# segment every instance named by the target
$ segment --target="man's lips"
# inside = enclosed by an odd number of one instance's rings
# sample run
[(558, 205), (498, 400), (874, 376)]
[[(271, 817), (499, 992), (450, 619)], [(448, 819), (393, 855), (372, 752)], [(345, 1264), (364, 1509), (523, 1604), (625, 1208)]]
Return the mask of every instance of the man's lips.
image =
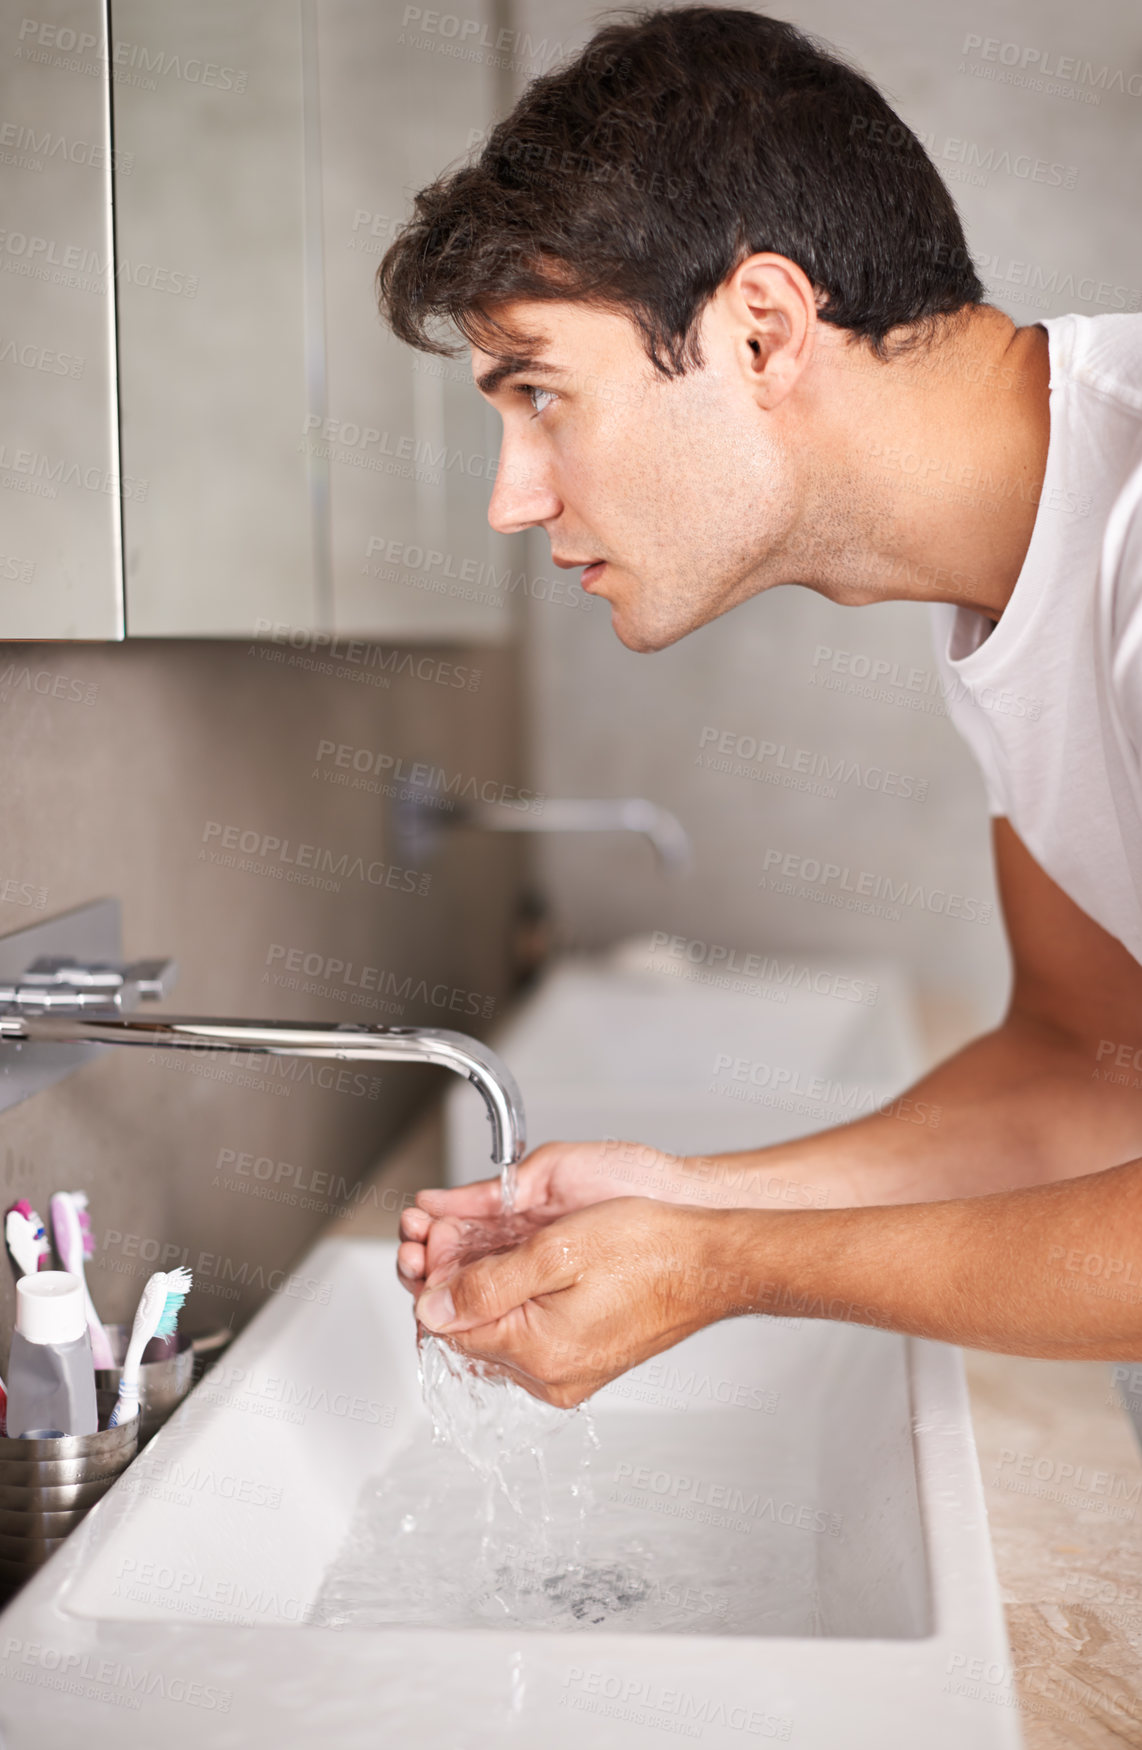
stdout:
[(581, 583), (584, 588), (588, 588), (601, 574), (607, 562), (600, 559), (589, 560), (580, 558), (560, 557), (553, 555), (553, 562), (558, 568), (571, 569), (579, 566), (583, 567)]

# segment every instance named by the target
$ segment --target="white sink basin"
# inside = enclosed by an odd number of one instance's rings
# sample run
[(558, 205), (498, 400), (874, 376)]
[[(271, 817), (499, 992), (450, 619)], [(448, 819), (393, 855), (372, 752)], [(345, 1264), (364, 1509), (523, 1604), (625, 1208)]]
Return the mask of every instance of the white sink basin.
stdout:
[[(0, 1619), (0, 1741), (6, 1750), (114, 1742), (116, 1750), (349, 1747), (404, 1743), (418, 1750), (573, 1750), (662, 1745), (664, 1732), (720, 1750), (769, 1739), (809, 1750), (1010, 1750), (1020, 1742), (1014, 1709), (994, 1705), (995, 1688), (1015, 1699), (958, 1351), (859, 1327), (805, 1320), (747, 1319), (714, 1326), (613, 1383), (592, 1402), (601, 1445), (593, 1461), (598, 1523), (620, 1514), (660, 1584), (650, 1618), (642, 1598), (539, 1627), (493, 1619), (431, 1592), (407, 1609), (409, 1565), (399, 1538), (378, 1545), (369, 1604), (332, 1629), (324, 1601), (346, 1543), (361, 1545), (358, 1503), (432, 1473), (451, 1455), (427, 1452), (409, 1300), (395, 1279), (393, 1242), (326, 1239), (299, 1266), (292, 1293), (275, 1296), (157, 1439)], [(743, 1147), (821, 1124), (788, 1104), (727, 1098), (711, 1071), (721, 1055), (890, 1095), (917, 1069), (901, 993), (883, 978), (876, 1007), (791, 990), (782, 1002), (651, 974), (620, 962), (559, 968), (498, 1042), (522, 1084), (532, 1137), (617, 1135), (677, 1150)], [(479, 1099), (459, 1085), (449, 1109), (453, 1181), (487, 1173), (487, 1126)], [(453, 1511), (456, 1590), (464, 1595), (476, 1545), (477, 1498), (461, 1465)]]
[[(595, 1400), (600, 1441), (596, 1480), (636, 1493), (652, 1540), (680, 1500), (703, 1504), (712, 1530), (691, 1540), (693, 1604), (672, 1633), (625, 1632), (611, 1624), (570, 1630), (316, 1627), (307, 1620), (352, 1520), (361, 1489), (424, 1433), (409, 1305), (393, 1274), (393, 1242), (325, 1240), (300, 1272), (312, 1299), (275, 1297), (148, 1450), (0, 1620), (4, 1683), (0, 1717), (6, 1750), (60, 1743), (129, 1746), (376, 1746), (393, 1734), (423, 1750), (499, 1745), (626, 1746), (659, 1744), (663, 1728), (717, 1748), (769, 1737), (814, 1750), (985, 1750), (1019, 1743), (1012, 1715), (970, 1695), (969, 1672), (1007, 1667), (1007, 1654), (958, 1352), (874, 1331), (809, 1321), (745, 1320), (707, 1330), (612, 1385)], [(725, 1513), (731, 1514), (734, 1556), (781, 1582), (759, 1590), (753, 1623), (727, 1633), (716, 1602), (727, 1588)]]

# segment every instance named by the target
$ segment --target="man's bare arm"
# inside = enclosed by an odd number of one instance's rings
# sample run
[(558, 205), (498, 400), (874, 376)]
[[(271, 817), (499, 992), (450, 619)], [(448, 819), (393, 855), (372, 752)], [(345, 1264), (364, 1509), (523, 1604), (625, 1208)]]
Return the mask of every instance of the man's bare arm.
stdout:
[(730, 1309), (837, 1318), (1000, 1352), (1059, 1358), (1135, 1359), (1142, 1344), (1142, 1159), (1103, 1172), (1011, 1192), (931, 1203), (802, 1212), (779, 1218), (768, 1211), (726, 1211), (723, 1238), (741, 1278), (741, 1300)]
[[(1065, 1358), (1135, 1359), (1142, 1343), (1142, 1093), (1132, 1085), (1142, 1074), (1119, 1064), (1142, 1048), (1142, 968), (1049, 880), (1006, 822), (996, 827), (996, 857), (1015, 969), (1011, 1003), (1003, 1025), (926, 1076), (910, 1094), (944, 1109), (938, 1129), (882, 1115), (780, 1147), (704, 1160), (661, 1156), (634, 1148), (630, 1174), (618, 1144), (550, 1144), (530, 1156), (534, 1203), (556, 1219), (512, 1251), (456, 1271), (444, 1247), (406, 1232), (410, 1286), (432, 1285), (417, 1304), (421, 1319), (555, 1403), (577, 1403), (615, 1375), (715, 1319), (746, 1311), (839, 1319), (1008, 1352)], [(424, 1207), (405, 1216), (423, 1223), (469, 1194), (495, 1208), (495, 1186), (422, 1194)], [(828, 1207), (791, 1209), (790, 1188), (827, 1193)]]
[(748, 1313), (844, 1320), (997, 1351), (1043, 1357), (1133, 1360), (1142, 1347), (1142, 1160), (1089, 1176), (989, 1196), (905, 1205), (789, 1212), (755, 1209), (709, 1210), (632, 1197), (576, 1209), (514, 1248), (460, 1268), (419, 1295), (417, 1317), (467, 1353), (506, 1370), (535, 1395), (564, 1406), (578, 1403), (622, 1372), (720, 1318)]
[[(1013, 990), (1004, 1023), (930, 1071), (887, 1112), (766, 1149), (662, 1164), (662, 1188), (656, 1192), (648, 1176), (643, 1195), (670, 1195), (667, 1183), (688, 1200), (727, 1204), (730, 1187), (742, 1193), (732, 1201), (787, 1208), (802, 1186), (805, 1201), (838, 1205), (898, 1203), (964, 1197), (1071, 1178), (1131, 1160), (1142, 1152), (1142, 1069), (1123, 1075), (1115, 1060), (1142, 1051), (1142, 966), (1050, 880), (1006, 820), (998, 820), (994, 834), (997, 874), (1014, 966)], [(910, 1114), (939, 1107), (939, 1124), (910, 1122)]]
[[(1124, 947), (1078, 908), (1045, 873), (1006, 821), (999, 820), (994, 835), (997, 873), (1014, 968), (1012, 995), (1004, 1023), (936, 1067), (883, 1112), (788, 1143), (722, 1155), (680, 1157), (637, 1142), (549, 1143), (534, 1151), (520, 1171), (521, 1207), (545, 1211), (551, 1218), (593, 1202), (630, 1195), (712, 1208), (831, 1209), (950, 1200), (1077, 1178), (1142, 1157), (1142, 1068), (1121, 1068), (1120, 1059), (1142, 1063), (1142, 969)], [(413, 1284), (433, 1268), (437, 1256), (426, 1243), (435, 1217), (494, 1217), (500, 1204), (497, 1180), (418, 1194), (419, 1206), (402, 1216), (402, 1266)]]

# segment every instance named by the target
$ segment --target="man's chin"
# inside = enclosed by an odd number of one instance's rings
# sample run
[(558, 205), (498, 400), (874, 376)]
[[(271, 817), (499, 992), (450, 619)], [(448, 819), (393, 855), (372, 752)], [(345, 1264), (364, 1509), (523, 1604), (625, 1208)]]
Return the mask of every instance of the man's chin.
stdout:
[(629, 614), (620, 603), (612, 603), (612, 630), (625, 647), (637, 653), (653, 653), (666, 648), (678, 641), (694, 628), (690, 626), (666, 627), (641, 620), (635, 615)]

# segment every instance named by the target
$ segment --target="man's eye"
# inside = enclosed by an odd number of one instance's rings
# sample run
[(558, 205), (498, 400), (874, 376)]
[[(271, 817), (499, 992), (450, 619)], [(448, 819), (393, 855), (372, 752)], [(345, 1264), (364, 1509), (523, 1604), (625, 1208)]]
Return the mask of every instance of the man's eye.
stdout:
[(520, 391), (529, 401), (535, 413), (539, 414), (545, 411), (546, 406), (556, 398), (551, 391), (535, 385), (520, 385)]

